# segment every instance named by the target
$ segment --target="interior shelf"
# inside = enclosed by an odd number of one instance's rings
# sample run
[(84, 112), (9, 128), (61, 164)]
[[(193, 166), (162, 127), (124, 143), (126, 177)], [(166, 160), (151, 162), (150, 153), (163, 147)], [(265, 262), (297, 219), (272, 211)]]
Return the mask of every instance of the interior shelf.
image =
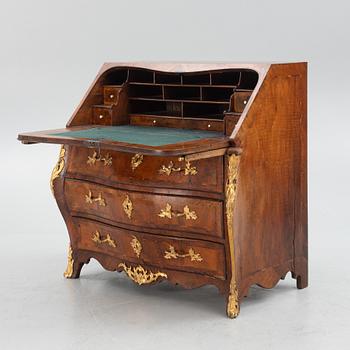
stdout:
[(187, 99), (183, 98), (179, 100), (173, 99), (166, 99), (154, 97), (130, 97), (129, 100), (149, 101), (158, 101), (175, 102), (192, 103), (196, 103), (215, 104), (221, 104), (228, 105), (231, 104), (227, 101), (215, 101), (205, 100)]
[(258, 75), (255, 71), (249, 70), (229, 69), (217, 71), (211, 71), (187, 73), (170, 73), (138, 68), (124, 68), (110, 72), (105, 79), (105, 85), (122, 85), (126, 86), (128, 106), (128, 114), (137, 114), (167, 116), (196, 119), (201, 118), (223, 120), (225, 113), (230, 113), (234, 112), (234, 108), (233, 101), (240, 101), (235, 94), (245, 92), (245, 96), (251, 94), (258, 80)]

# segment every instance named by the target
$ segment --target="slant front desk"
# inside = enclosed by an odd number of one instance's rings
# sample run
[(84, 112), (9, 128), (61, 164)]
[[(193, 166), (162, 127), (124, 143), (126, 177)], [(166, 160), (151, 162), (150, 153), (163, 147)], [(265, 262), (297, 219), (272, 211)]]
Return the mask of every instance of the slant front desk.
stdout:
[(51, 188), (68, 228), (70, 243), (65, 278), (78, 278), (82, 267), (92, 258), (97, 259), (106, 270), (121, 271), (140, 286), (166, 280), (190, 289), (212, 283), (227, 299), (227, 313), (229, 317), (237, 317), (240, 303), (253, 284), (270, 289), (290, 271), (299, 289), (307, 286), (307, 126), (306, 63), (270, 64), (170, 64), (116, 63), (104, 65), (70, 120), (65, 129), (19, 134), (19, 140), (26, 144), (37, 143), (54, 143), (62, 145), (58, 161), (52, 173)]

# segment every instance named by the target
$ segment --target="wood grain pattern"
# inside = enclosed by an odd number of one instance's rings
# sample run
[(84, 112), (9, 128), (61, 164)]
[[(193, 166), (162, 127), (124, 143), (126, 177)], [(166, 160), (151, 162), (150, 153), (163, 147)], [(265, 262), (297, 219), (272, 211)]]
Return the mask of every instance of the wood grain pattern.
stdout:
[[(185, 271), (201, 273), (219, 278), (225, 278), (225, 257), (224, 246), (220, 244), (213, 244), (209, 245), (202, 241), (198, 240), (192, 240), (146, 234), (140, 231), (136, 232), (102, 224), (91, 220), (81, 219), (74, 220), (79, 229), (79, 236), (77, 242), (77, 249), (93, 251), (108, 255), (114, 256), (124, 261), (144, 265), (152, 265), (161, 269), (165, 268)], [(184, 254), (188, 253), (189, 249), (193, 249), (195, 253), (200, 255), (201, 261), (191, 260), (190, 257), (167, 259), (164, 257), (170, 246), (173, 246), (177, 252)], [(115, 248), (106, 244), (99, 244), (94, 242), (92, 238), (97, 229), (104, 238), (108, 233), (116, 243)], [(142, 246), (142, 250), (138, 258), (131, 245), (131, 241), (136, 236)]]
[[(199, 233), (221, 237), (223, 236), (222, 217), (222, 203), (218, 201), (174, 196), (149, 194), (126, 191), (81, 181), (67, 179), (65, 182), (65, 198), (70, 211), (74, 215), (84, 215), (84, 213), (107, 219), (137, 227), (147, 227)], [(187, 219), (183, 216), (170, 218), (164, 217), (160, 217), (161, 210), (166, 208), (167, 204), (171, 204), (173, 212), (183, 212), (184, 207), (188, 206), (190, 210), (196, 213), (196, 219)], [(133, 207), (132, 213), (130, 219), (123, 209), (123, 203), (127, 197), (129, 197)], [(101, 195), (106, 205), (101, 206), (98, 202), (86, 203), (86, 196), (90, 192), (95, 199)]]
[(292, 261), (291, 269), (298, 278), (300, 287), (307, 287), (307, 253), (306, 170), (306, 64), (295, 64), (293, 65), (273, 65), (245, 119), (236, 128), (232, 135), (236, 145), (242, 148), (236, 209), (235, 214), (235, 232), (237, 232), (235, 244), (238, 248), (236, 258), (239, 273), (238, 277), (241, 293), (245, 292), (254, 281), (250, 276), (259, 274), (268, 274), (268, 268), (280, 266)]
[(67, 166), (67, 173), (69, 177), (86, 176), (110, 181), (116, 183), (129, 183), (151, 187), (158, 187), (179, 188), (185, 190), (196, 190), (221, 193), (223, 192), (223, 162), (222, 157), (216, 157), (205, 160), (201, 160), (191, 161), (191, 167), (195, 167), (197, 174), (193, 175), (185, 175), (184, 170), (172, 172), (170, 175), (160, 172), (163, 165), (168, 166), (172, 162), (175, 168), (185, 169), (186, 164), (185, 160), (179, 160), (179, 157), (158, 157), (142, 155), (142, 161), (136, 168), (132, 169), (132, 160), (135, 154), (129, 153), (100, 151), (99, 155), (104, 158), (108, 154), (111, 159), (111, 165), (106, 166), (103, 162), (95, 162), (95, 164), (87, 164), (88, 158), (93, 156), (94, 152), (98, 153), (98, 150), (79, 147), (72, 147), (70, 154), (70, 159)]

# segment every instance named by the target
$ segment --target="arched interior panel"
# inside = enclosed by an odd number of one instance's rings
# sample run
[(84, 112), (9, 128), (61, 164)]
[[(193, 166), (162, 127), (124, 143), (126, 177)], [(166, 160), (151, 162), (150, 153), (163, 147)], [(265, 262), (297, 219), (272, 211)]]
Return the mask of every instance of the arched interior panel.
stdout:
[(103, 74), (103, 89), (108, 91), (119, 88), (126, 90), (128, 115), (139, 119), (143, 116), (169, 117), (212, 120), (223, 120), (226, 114), (234, 114), (239, 115), (242, 111), (258, 81), (258, 73), (252, 70), (242, 69), (233, 69), (188, 73), (168, 73), (139, 68), (114, 68)]

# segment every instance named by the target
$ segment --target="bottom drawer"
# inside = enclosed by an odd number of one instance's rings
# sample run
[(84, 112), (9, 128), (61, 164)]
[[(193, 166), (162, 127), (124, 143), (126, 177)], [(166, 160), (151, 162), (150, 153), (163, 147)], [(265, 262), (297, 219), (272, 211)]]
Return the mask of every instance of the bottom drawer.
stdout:
[(138, 263), (143, 263), (163, 268), (187, 271), (188, 272), (197, 272), (220, 278), (225, 278), (225, 257), (224, 246), (220, 244), (205, 241), (177, 238), (165, 236), (160, 236), (127, 230), (86, 219), (74, 219), (78, 229), (79, 236), (76, 241), (78, 249), (93, 251), (113, 256), (123, 260)]

